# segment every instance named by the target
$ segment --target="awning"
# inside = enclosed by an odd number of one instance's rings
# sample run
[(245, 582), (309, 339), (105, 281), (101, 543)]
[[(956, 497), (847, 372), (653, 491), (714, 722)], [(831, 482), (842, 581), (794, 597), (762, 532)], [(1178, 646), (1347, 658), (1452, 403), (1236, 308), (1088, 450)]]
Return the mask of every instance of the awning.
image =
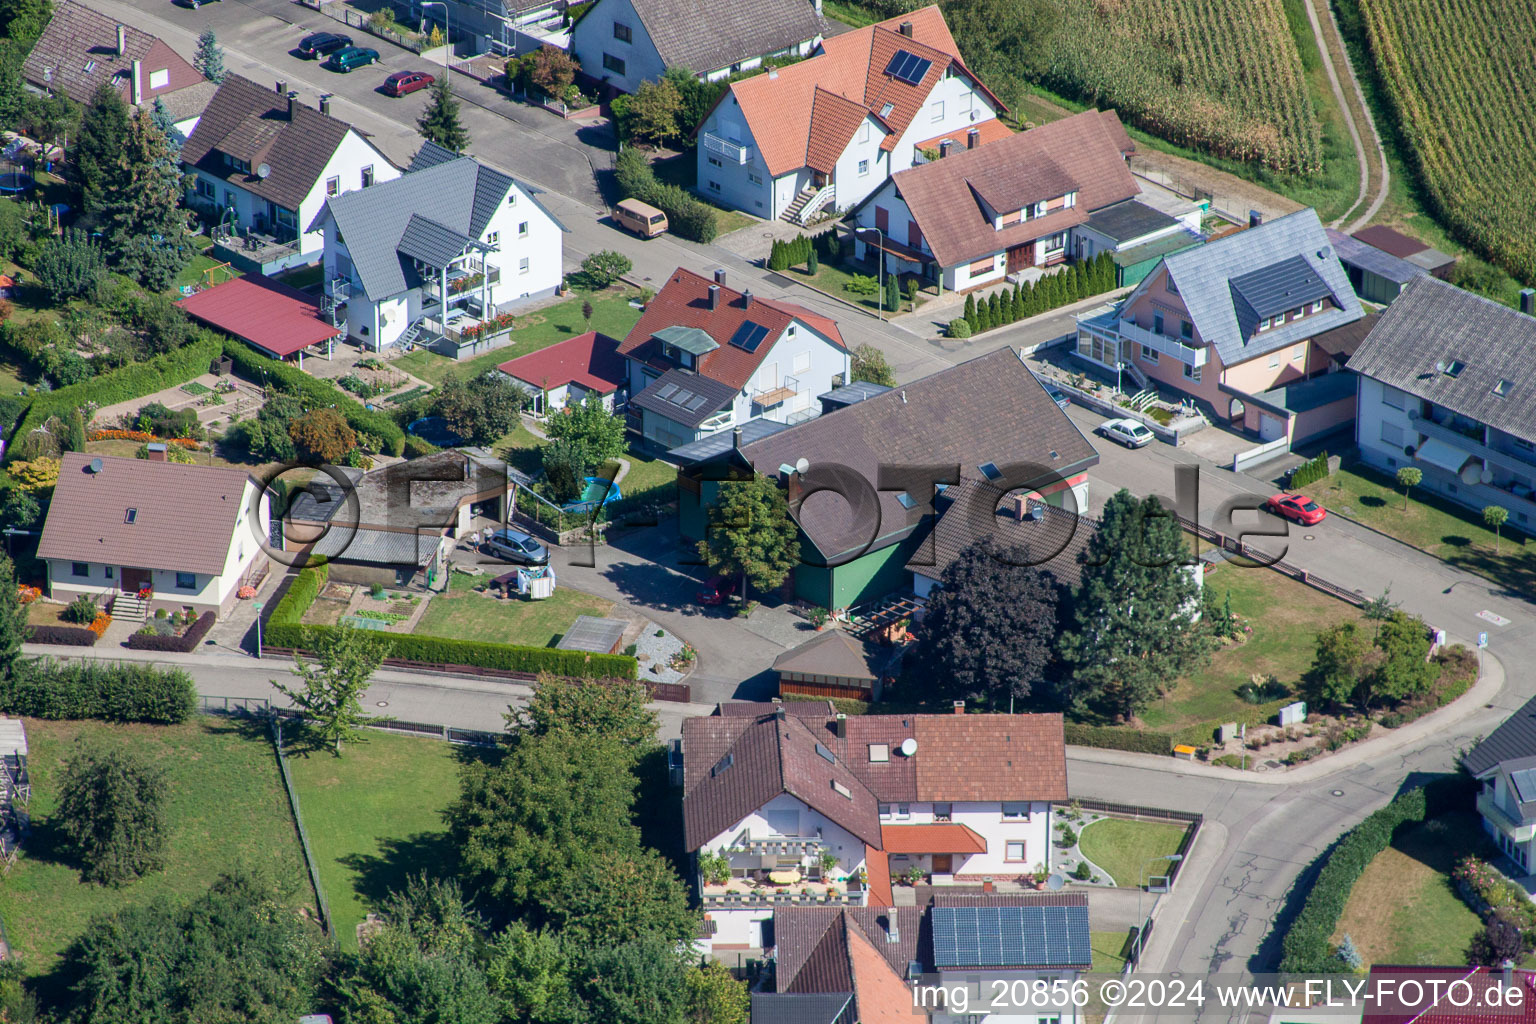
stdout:
[(987, 846), (985, 839), (964, 824), (932, 824), (881, 826), (882, 845), (888, 854), (937, 854), (958, 853), (969, 854), (986, 852)]
[(1426, 440), (1418, 448), (1415, 454), (1416, 459), (1427, 462), (1453, 474), (1457, 474), (1472, 456), (1466, 452), (1438, 439), (1432, 438)]

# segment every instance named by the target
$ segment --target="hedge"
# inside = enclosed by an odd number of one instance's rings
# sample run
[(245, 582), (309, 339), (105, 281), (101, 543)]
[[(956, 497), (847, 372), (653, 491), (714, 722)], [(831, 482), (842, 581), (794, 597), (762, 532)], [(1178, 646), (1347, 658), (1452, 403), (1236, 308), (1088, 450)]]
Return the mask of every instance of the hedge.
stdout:
[(182, 636), (168, 636), (141, 634), (136, 632), (129, 637), (128, 644), (129, 649), (182, 653), (189, 653), (197, 648), (216, 621), (216, 615), (210, 611), (202, 614)]
[(193, 341), (178, 349), (101, 374), (77, 384), (36, 395), (22, 417), (13, 436), (19, 438), (44, 423), (51, 415), (91, 404), (100, 407), (144, 397), (184, 383), (208, 371), (223, 346), (220, 339), (210, 333), (200, 332)]
[(669, 231), (683, 238), (704, 243), (713, 242), (717, 232), (715, 209), (690, 195), (684, 188), (660, 182), (642, 153), (633, 148), (625, 148), (616, 160), (616, 180), (623, 198), (634, 198), (659, 208), (667, 215)]
[(1154, 754), (1165, 756), (1171, 755), (1173, 746), (1173, 736), (1167, 733), (1121, 728), (1084, 725), (1069, 722), (1064, 724), (1064, 739), (1067, 744)]
[(1325, 478), (1329, 475), (1329, 454), (1325, 450), (1315, 458), (1297, 467), (1292, 471), (1289, 483), (1290, 488), (1295, 489), (1303, 487)]
[(1404, 792), (1345, 834), (1321, 858), (1321, 868), (1301, 908), (1282, 941), (1281, 973), (1334, 972), (1340, 964), (1329, 942), (1355, 884), (1369, 863), (1390, 844), (1397, 828), (1406, 823), (1418, 823), (1442, 811), (1466, 805), (1471, 799), (1470, 780), (1460, 776), (1438, 779), (1423, 787)]
[(187, 721), (196, 710), (197, 702), (193, 679), (182, 669), (162, 669), (150, 665), (97, 662), (65, 664), (44, 660), (19, 665), (8, 682), (0, 685), (0, 709), (12, 715), (51, 719), (101, 719), (113, 721), (171, 724)]
[(368, 411), (363, 405), (328, 381), (314, 377), (287, 363), (261, 355), (244, 343), (226, 338), (223, 342), (223, 354), (231, 360), (235, 369), (242, 375), (253, 381), (269, 380), (298, 393), (315, 406), (334, 406), (354, 430), (379, 437), (390, 455), (399, 456), (404, 453), (405, 433), (388, 414)]
[[(593, 678), (614, 677), (634, 680), (639, 674), (635, 657), (476, 641), (407, 634), (380, 633), (380, 637), (389, 643), (387, 658), (421, 662), (460, 665), (530, 673), (548, 672), (564, 676)], [(272, 646), (312, 650), (317, 639), (339, 627), (301, 624), (302, 616), (323, 589), (328, 576), (327, 566), (301, 569), (265, 624), (265, 641)]]
[(86, 626), (48, 625), (29, 626), (28, 642), (34, 643), (73, 646), (94, 646), (99, 639), (99, 634)]

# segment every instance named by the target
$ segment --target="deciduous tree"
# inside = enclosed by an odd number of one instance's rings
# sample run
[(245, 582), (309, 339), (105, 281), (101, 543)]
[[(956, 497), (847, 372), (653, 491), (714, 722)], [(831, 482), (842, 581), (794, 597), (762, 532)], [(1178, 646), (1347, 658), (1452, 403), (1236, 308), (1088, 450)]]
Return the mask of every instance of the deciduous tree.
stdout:
[(850, 376), (852, 381), (871, 383), (887, 387), (894, 387), (896, 383), (894, 375), (884, 354), (870, 343), (860, 343), (851, 353), (851, 369)]
[(633, 941), (599, 948), (590, 956), (579, 993), (593, 1019), (609, 1024), (684, 1024), (687, 1004), (686, 985), (683, 966), (675, 944), (657, 936), (644, 936)]
[(750, 1008), (750, 994), (746, 984), (735, 979), (727, 968), (719, 961), (711, 960), (700, 966), (691, 966), (684, 972), (687, 998), (686, 1016), (690, 1024), (747, 1024)]
[(347, 626), (341, 626), (325, 632), (313, 640), (317, 662), (309, 663), (296, 654), (294, 673), (300, 677), (299, 684), (287, 684), (274, 679), (270, 683), (300, 710), (320, 744), (330, 746), (339, 757), (344, 741), (360, 739), (362, 722), (368, 718), (361, 705), (360, 697), (386, 653), (386, 645), (370, 632)]
[(517, 425), (519, 415), (528, 403), (528, 395), (503, 375), (491, 372), (471, 376), (449, 373), (436, 392), (432, 408), (456, 434), (475, 444), (488, 444), (512, 431)]
[(1398, 469), (1396, 476), (1396, 483), (1404, 488), (1405, 501), (1404, 510), (1408, 508), (1409, 495), (1412, 487), (1421, 483), (1423, 476), (1422, 471), (1416, 467), (1406, 466)]
[(304, 413), (288, 424), (287, 431), (299, 453), (310, 460), (334, 464), (339, 463), (357, 444), (356, 433), (341, 415), (332, 408), (317, 408)]
[(748, 479), (723, 481), (718, 484), (715, 501), (706, 508), (706, 537), (697, 544), (698, 554), (715, 573), (743, 578), (743, 600), (746, 582), (762, 591), (780, 586), (799, 559), (798, 527), (790, 516), (785, 495), (772, 479), (755, 474)]
[(526, 735), (541, 736), (560, 730), (591, 738), (612, 740), (631, 750), (636, 761), (657, 744), (658, 717), (649, 707), (645, 688), (637, 682), (610, 681), (598, 682), (545, 674), (538, 678), (532, 696), (524, 707), (512, 706), (505, 717), (508, 731), (514, 738)]
[(590, 391), (580, 403), (567, 404), (564, 409), (550, 417), (545, 425), (546, 435), (555, 440), (567, 440), (580, 445), (585, 455), (587, 467), (594, 468), (609, 460), (618, 458), (627, 452), (626, 427), (623, 417), (615, 414), (606, 407), (602, 396)]
[(1482, 513), (1483, 519), (1486, 525), (1495, 531), (1496, 537), (1496, 556), (1499, 552), (1501, 539), (1500, 534), (1501, 528), (1507, 520), (1509, 514), (1507, 509), (1494, 503), (1483, 508)]
[(625, 128), (632, 139), (664, 145), (679, 138), (683, 131), (680, 121), (683, 109), (682, 97), (672, 82), (664, 78), (658, 81), (642, 83), (630, 98)]
[(1372, 651), (1372, 637), (1355, 622), (1343, 622), (1323, 630), (1317, 636), (1313, 664), (1302, 679), (1302, 691), (1312, 706), (1318, 708), (1342, 705), (1350, 701), (1367, 670)]
[(165, 770), (128, 748), (100, 748), (77, 744), (64, 766), (57, 817), (61, 832), (66, 836), (87, 881), (116, 886), (161, 868), (169, 832), (166, 808), (169, 792)]

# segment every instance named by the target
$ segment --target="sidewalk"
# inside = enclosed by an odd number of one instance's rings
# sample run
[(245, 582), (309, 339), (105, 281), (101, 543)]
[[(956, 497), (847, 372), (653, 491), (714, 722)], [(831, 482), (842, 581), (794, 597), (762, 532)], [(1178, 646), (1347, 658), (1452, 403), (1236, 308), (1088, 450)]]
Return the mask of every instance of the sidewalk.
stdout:
[[(1241, 784), (1296, 785), (1315, 782), (1365, 762), (1421, 742), (1491, 703), (1503, 688), (1506, 677), (1502, 662), (1484, 650), (1482, 676), (1466, 693), (1452, 703), (1397, 729), (1374, 728), (1370, 739), (1352, 745), (1339, 752), (1297, 766), (1265, 771), (1255, 770), (1246, 771), (1155, 755), (1089, 747), (1069, 746), (1068, 758), (1087, 762), (1165, 772), (1173, 774), (1225, 780)], [(1447, 642), (1461, 642), (1452, 637)]]

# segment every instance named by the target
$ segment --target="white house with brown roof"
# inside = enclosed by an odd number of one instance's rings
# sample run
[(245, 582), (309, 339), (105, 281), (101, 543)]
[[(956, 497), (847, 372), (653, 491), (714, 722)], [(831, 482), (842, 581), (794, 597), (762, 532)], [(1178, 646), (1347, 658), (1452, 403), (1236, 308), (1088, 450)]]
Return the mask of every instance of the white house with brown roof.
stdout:
[(324, 236), (312, 226), (327, 198), (395, 179), (402, 173), (368, 138), (347, 123), (330, 116), (326, 99), (318, 109), (307, 106), (280, 81), (270, 90), (232, 73), (226, 77), (181, 150), (182, 160), (190, 176), (189, 201), (209, 209), (223, 227), (270, 236), (286, 251), (276, 255), (261, 255), (263, 273), (318, 260), (324, 250)]
[(823, 209), (850, 209), (897, 172), (923, 160), (922, 150), (937, 150), (947, 139), (951, 146), (973, 147), (1011, 134), (997, 119), (1003, 103), (966, 67), (937, 5), (825, 39), (815, 57), (732, 84), (698, 128), (697, 190), (712, 201), (767, 219), (784, 217), (800, 224)]
[[(709, 717), (688, 719), (683, 726), (685, 848), (702, 857), (700, 886), (717, 947), (762, 947), (762, 925), (776, 906), (829, 902), (843, 906), (893, 906), (892, 879), (918, 874), (936, 883), (1016, 880), (1049, 866), (1050, 804), (1068, 797), (1061, 715), (966, 715), (960, 703), (954, 715), (839, 715), (828, 702), (795, 704), (725, 704)], [(721, 856), (728, 862), (728, 880), (702, 870)]]
[(270, 564), (262, 543), (269, 536), (270, 512), (265, 489), (246, 470), (66, 452), (37, 552), (46, 565), (49, 596), (68, 602), (81, 595), (120, 600), (119, 612), (148, 588), (144, 611), (190, 609), (227, 615), (235, 603), (240, 585), (263, 578)]
[(887, 273), (914, 273), (954, 292), (1000, 282), (1010, 274), (1063, 262), (1073, 251), (1072, 232), (1088, 223), (1091, 213), (1131, 199), (1140, 192), (1125, 159), (1135, 149), (1114, 111), (1086, 111), (970, 151), (949, 149), (943, 158), (897, 172), (854, 209), (858, 255), (862, 258), (871, 246), (886, 252)]

